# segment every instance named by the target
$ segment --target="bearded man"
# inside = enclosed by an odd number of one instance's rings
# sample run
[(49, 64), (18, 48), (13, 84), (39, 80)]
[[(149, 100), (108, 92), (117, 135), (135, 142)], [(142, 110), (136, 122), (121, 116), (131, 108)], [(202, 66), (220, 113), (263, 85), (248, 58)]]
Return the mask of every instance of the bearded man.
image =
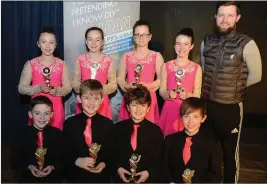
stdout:
[[(223, 151), (224, 173), (224, 183), (237, 183), (239, 174), (239, 140), (241, 129), (243, 113), (243, 107), (242, 102), (246, 93), (247, 87), (261, 81), (262, 73), (262, 65), (259, 50), (254, 40), (246, 35), (242, 34), (236, 32), (236, 23), (241, 19), (240, 10), (240, 5), (236, 2), (226, 2), (218, 1), (216, 8), (216, 23), (218, 30), (216, 33), (207, 35), (204, 39), (201, 45), (201, 58), (203, 70), (204, 71), (201, 97), (207, 101), (207, 125), (212, 126), (214, 129)], [(220, 168), (220, 162), (218, 158), (216, 158), (217, 167)]]

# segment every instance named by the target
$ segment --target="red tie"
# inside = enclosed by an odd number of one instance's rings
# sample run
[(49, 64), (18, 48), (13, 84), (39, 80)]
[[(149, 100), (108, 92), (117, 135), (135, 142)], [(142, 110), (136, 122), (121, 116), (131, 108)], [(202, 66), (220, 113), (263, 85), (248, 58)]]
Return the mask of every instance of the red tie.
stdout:
[(131, 136), (131, 145), (133, 150), (135, 151), (137, 147), (137, 133), (139, 125), (138, 124), (134, 124), (133, 126), (134, 128), (133, 132)]
[(86, 121), (87, 125), (85, 131), (84, 130), (85, 142), (87, 143), (88, 147), (90, 147), (92, 143), (92, 137), (91, 122), (91, 118), (88, 118)]
[(37, 134), (38, 138), (37, 139), (37, 146), (39, 147), (43, 147), (43, 132), (39, 131)]
[(183, 159), (185, 164), (185, 166), (190, 159), (191, 157), (191, 150), (190, 148), (192, 144), (191, 139), (192, 139), (191, 137), (187, 137), (185, 143), (183, 151)]

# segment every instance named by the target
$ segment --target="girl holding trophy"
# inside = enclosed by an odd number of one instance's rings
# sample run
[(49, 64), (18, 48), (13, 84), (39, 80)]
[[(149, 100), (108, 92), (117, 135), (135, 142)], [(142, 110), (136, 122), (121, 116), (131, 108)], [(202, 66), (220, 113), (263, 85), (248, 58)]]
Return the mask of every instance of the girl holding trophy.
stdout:
[[(54, 52), (57, 46), (56, 35), (54, 31), (51, 27), (44, 27), (39, 34), (39, 39), (37, 44), (40, 49), (42, 53), (41, 56), (32, 59), (26, 62), (22, 71), (18, 88), (19, 93), (22, 94), (31, 96), (31, 98), (42, 95), (48, 97), (53, 103), (54, 115), (51, 122), (51, 126), (53, 126), (62, 130), (65, 117), (64, 109), (62, 101), (62, 97), (68, 94), (71, 90), (71, 86), (67, 66), (64, 61), (54, 56)], [(32, 120), (30, 118), (29, 125), (32, 125)]]
[[(136, 46), (135, 50), (125, 53), (122, 57), (121, 62), (119, 67), (118, 78), (118, 83), (121, 88), (124, 92), (132, 88), (136, 88), (139, 84), (145, 86), (149, 89), (152, 100), (151, 106), (145, 118), (154, 123), (158, 123), (159, 119), (159, 114), (157, 100), (155, 91), (159, 88), (160, 82), (160, 70), (163, 63), (163, 59), (160, 53), (152, 51), (148, 49), (148, 44), (152, 37), (151, 31), (151, 27), (148, 22), (142, 20), (138, 20), (135, 24), (133, 28), (133, 32), (134, 40)], [(119, 121), (129, 119), (130, 115), (123, 99), (119, 115)], [(154, 80), (155, 75), (157, 75), (157, 79)]]
[[(102, 29), (97, 27), (92, 27), (87, 29), (85, 33), (86, 45), (88, 52), (80, 55), (77, 57), (77, 61), (74, 65), (74, 69), (72, 77), (72, 85), (76, 93), (79, 93), (81, 83), (88, 79), (95, 79), (101, 82), (103, 86), (104, 95), (104, 99), (98, 111), (102, 115), (112, 119), (111, 109), (110, 106), (110, 102), (108, 96), (116, 91), (117, 87), (116, 76), (116, 72), (113, 60), (110, 56), (103, 54), (102, 52), (104, 45), (104, 34)], [(79, 102), (76, 107), (76, 114), (81, 113), (81, 105)]]
[(202, 80), (202, 71), (200, 65), (197, 64), (189, 60), (188, 57), (190, 52), (194, 46), (194, 34), (192, 28), (184, 28), (176, 35), (174, 48), (177, 55), (176, 59), (166, 62), (163, 66), (161, 74), (160, 94), (165, 100), (160, 117), (159, 125), (161, 128), (165, 136), (183, 130), (183, 127), (179, 112), (181, 103), (188, 97), (200, 97)]

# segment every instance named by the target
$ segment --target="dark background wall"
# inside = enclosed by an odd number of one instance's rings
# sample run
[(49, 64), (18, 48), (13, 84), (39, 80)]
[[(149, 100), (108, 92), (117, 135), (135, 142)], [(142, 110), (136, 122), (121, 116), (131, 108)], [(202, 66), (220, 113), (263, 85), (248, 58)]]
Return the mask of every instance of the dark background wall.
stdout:
[[(160, 41), (164, 46), (163, 56), (166, 61), (173, 59), (175, 56), (173, 47), (175, 34), (181, 29), (185, 27), (191, 27), (195, 33), (195, 46), (193, 52), (193, 61), (200, 63), (200, 44), (205, 35), (215, 30), (215, 18), (214, 16), (216, 12), (215, 6), (216, 2), (196, 2), (192, 1), (186, 2), (182, 1), (160, 2), (146, 1), (148, 2), (141, 2), (140, 18), (149, 21), (152, 25), (152, 32), (153, 34), (152, 41)], [(267, 2), (240, 2), (241, 8), (241, 18), (237, 26), (237, 31), (248, 35), (254, 39), (258, 46), (262, 57), (263, 75), (261, 82), (248, 88), (248, 94), (244, 102), (244, 112), (247, 114), (251, 114), (267, 115), (267, 110), (266, 106), (267, 100), (267, 75), (265, 72), (267, 69), (266, 60), (267, 62), (267, 12), (266, 14), (267, 6)]]

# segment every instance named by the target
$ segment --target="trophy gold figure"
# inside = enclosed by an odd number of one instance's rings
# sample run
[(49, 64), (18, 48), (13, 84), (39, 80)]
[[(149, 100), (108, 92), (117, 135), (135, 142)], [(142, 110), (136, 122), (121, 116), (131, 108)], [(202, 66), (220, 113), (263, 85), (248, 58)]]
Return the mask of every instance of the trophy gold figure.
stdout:
[(135, 153), (134, 153), (129, 160), (131, 168), (131, 170), (130, 168), (131, 174), (128, 180), (131, 182), (132, 181), (136, 181), (136, 172), (137, 166), (141, 158), (141, 155), (139, 155)]
[(46, 149), (42, 147), (38, 147), (36, 150), (35, 155), (37, 160), (38, 168), (39, 170), (43, 170), (45, 160), (45, 156), (47, 152), (47, 149)]
[(142, 72), (144, 67), (143, 66), (142, 64), (137, 64), (136, 67), (135, 72), (135, 76), (136, 82), (132, 84), (134, 85), (135, 85), (135, 86), (140, 84), (140, 78), (141, 72)]
[[(96, 143), (92, 143), (92, 144), (89, 148), (90, 157), (91, 157), (96, 160), (97, 159), (97, 155), (100, 150), (101, 147), (102, 146)], [(95, 169), (96, 168), (92, 168), (90, 169), (94, 171)]]
[(55, 87), (51, 86), (50, 81), (51, 72), (50, 68), (46, 67), (43, 69), (43, 75), (45, 79), (46, 85), (52, 89)]
[(182, 176), (185, 183), (191, 184), (192, 182), (192, 178), (194, 175), (195, 170), (191, 170), (187, 168), (184, 172)]
[(184, 74), (184, 70), (180, 69), (178, 69), (175, 75), (176, 77), (176, 79), (177, 89), (174, 90), (178, 93), (183, 92), (183, 88), (181, 86), (182, 82), (181, 84), (181, 79), (183, 78)]

